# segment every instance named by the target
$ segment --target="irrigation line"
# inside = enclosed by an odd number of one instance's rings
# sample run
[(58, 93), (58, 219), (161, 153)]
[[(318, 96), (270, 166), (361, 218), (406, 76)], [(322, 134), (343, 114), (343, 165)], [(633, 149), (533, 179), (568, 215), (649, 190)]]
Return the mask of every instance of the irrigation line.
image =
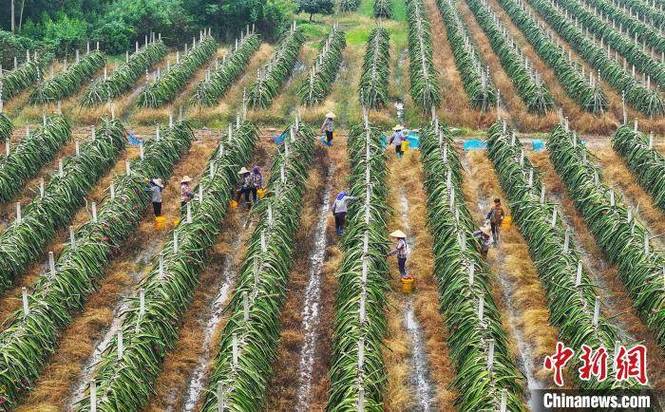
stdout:
[(332, 188), (332, 180), (335, 170), (334, 166), (329, 167), (326, 179), (326, 184), (315, 233), (314, 246), (310, 255), (309, 280), (305, 292), (305, 300), (302, 312), (302, 328), (304, 332), (304, 337), (300, 357), (298, 375), (299, 382), (297, 398), (296, 411), (306, 411), (310, 409), (309, 403), (311, 396), (312, 377), (315, 358), (317, 354), (317, 343), (319, 335), (318, 328), (320, 324), (321, 314), (320, 304), (323, 268), (326, 256), (327, 242), (327, 225), (330, 207), (330, 195)]
[[(410, 340), (411, 376), (410, 384), (414, 386), (419, 410), (427, 412), (437, 409), (435, 391), (431, 379), (429, 364), (426, 353), (424, 334), (420, 323), (417, 318), (414, 308), (414, 295), (407, 295), (401, 302), (404, 316), (403, 323)], [(409, 236), (407, 242), (409, 250), (408, 254), (411, 255), (415, 247), (413, 240), (414, 236), (411, 232), (409, 221), (409, 203), (403, 185), (400, 189), (401, 222), (406, 232)]]

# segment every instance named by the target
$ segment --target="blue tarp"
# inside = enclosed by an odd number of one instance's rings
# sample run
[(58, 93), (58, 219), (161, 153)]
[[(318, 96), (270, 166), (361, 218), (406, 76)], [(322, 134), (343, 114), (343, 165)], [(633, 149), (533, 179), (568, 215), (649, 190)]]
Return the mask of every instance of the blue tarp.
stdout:
[(543, 141), (539, 139), (533, 139), (532, 142), (532, 147), (534, 151), (541, 151), (545, 149), (545, 145)]
[(143, 140), (131, 133), (129, 133), (127, 139), (128, 137), (128, 142), (130, 145), (137, 146), (142, 144), (143, 142)]
[(482, 150), (486, 149), (487, 145), (486, 142), (480, 139), (470, 139), (464, 141), (463, 148), (465, 151), (478, 150)]
[(273, 136), (273, 140), (275, 144), (282, 144), (285, 139), (286, 139), (287, 133), (288, 132), (281, 133), (283, 134)]

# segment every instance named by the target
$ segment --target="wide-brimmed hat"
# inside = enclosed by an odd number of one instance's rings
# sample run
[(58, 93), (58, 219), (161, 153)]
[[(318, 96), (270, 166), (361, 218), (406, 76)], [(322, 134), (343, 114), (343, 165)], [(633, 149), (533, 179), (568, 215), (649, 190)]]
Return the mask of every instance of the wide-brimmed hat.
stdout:
[(400, 230), (396, 230), (390, 234), (390, 237), (399, 238), (406, 238), (406, 234)]
[(491, 229), (490, 225), (487, 225), (487, 224), (483, 226), (480, 229), (483, 233), (489, 236), (490, 234), (491, 236)]
[(186, 175), (181, 179), (181, 183), (188, 183), (192, 181), (192, 178)]
[(336, 116), (333, 112), (329, 112), (325, 114), (326, 118), (334, 119)]
[(403, 126), (398, 124), (399, 125), (396, 125), (393, 129), (393, 131), (399, 131), (403, 130), (404, 127)]
[(238, 173), (240, 175), (250, 173), (249, 170), (248, 170), (244, 167), (242, 167)]
[(157, 178), (151, 179), (152, 183), (161, 188), (165, 188), (164, 187), (162, 180), (163, 179)]

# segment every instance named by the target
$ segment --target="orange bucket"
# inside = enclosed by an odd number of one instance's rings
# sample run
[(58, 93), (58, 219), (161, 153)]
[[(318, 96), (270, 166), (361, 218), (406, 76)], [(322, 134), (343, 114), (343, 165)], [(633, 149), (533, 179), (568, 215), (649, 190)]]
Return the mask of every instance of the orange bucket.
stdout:
[(501, 225), (501, 229), (505, 231), (510, 229), (512, 224), (512, 217), (510, 216), (505, 216), (503, 220)]
[(415, 279), (416, 278), (408, 276), (410, 277), (404, 277), (400, 279), (402, 287), (402, 292), (405, 294), (410, 294), (413, 292), (415, 285)]
[(234, 200), (231, 200), (230, 204), (230, 208), (232, 209), (236, 209), (238, 206), (238, 202)]
[(155, 230), (160, 231), (165, 230), (167, 225), (167, 221), (166, 217), (162, 216), (158, 216), (157, 218), (156, 216), (154, 222)]

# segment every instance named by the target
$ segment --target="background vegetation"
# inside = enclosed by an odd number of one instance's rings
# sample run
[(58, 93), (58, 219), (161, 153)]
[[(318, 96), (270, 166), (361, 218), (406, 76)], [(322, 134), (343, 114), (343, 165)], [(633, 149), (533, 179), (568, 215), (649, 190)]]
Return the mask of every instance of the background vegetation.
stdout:
[[(167, 45), (180, 45), (185, 41), (191, 41), (191, 35), (203, 28), (211, 27), (215, 37), (228, 40), (234, 38), (240, 30), (248, 24), (255, 24), (258, 31), (269, 40), (274, 40), (288, 23), (289, 16), (299, 8), (295, 0), (170, 0), (0, 0), (0, 63), (6, 67), (12, 65), (14, 56), (19, 54), (19, 61), (24, 57), (26, 49), (38, 47), (48, 48), (60, 55), (67, 55), (77, 48), (84, 48), (87, 41), (100, 42), (100, 47), (107, 53), (118, 54), (132, 48), (136, 40), (143, 41), (144, 36), (152, 32), (159, 33)], [(15, 10), (15, 36), (11, 35), (11, 8), (13, 2)]]

